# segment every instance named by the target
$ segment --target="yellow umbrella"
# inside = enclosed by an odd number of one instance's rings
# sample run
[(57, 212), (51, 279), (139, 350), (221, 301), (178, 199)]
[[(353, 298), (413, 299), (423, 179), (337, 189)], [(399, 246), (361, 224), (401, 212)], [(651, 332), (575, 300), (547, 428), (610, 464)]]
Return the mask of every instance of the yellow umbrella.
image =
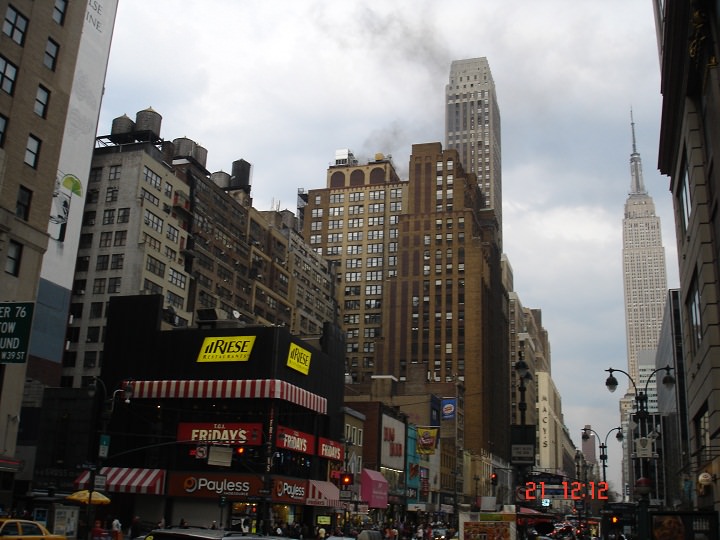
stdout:
[(66, 499), (84, 504), (102, 505), (111, 503), (111, 501), (107, 496), (97, 491), (80, 490), (66, 497)]

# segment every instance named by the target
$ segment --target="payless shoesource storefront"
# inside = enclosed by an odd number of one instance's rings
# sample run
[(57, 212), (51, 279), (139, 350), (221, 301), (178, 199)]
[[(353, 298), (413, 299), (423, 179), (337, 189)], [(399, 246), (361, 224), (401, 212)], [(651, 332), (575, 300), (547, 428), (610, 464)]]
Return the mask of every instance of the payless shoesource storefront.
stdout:
[[(271, 504), (270, 513), (273, 526), (277, 523), (290, 524), (297, 522), (310, 522), (308, 513), (312, 513), (312, 523), (332, 523), (336, 508), (340, 506), (338, 488), (329, 482), (273, 476), (269, 491), (265, 486), (262, 476), (255, 474), (168, 472), (166, 493), (172, 500), (172, 515), (183, 517), (191, 525), (203, 525), (209, 516), (218, 515), (220, 502), (225, 502), (227, 507), (221, 520), (239, 529), (246, 523), (249, 532), (259, 532), (260, 520), (265, 516), (264, 505)], [(233, 508), (238, 510), (234, 515)]]

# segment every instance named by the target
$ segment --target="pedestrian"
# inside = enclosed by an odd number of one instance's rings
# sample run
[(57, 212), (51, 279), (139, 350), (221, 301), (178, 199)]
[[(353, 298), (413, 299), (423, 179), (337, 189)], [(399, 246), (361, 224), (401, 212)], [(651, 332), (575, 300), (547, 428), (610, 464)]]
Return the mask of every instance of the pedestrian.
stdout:
[(104, 540), (107, 535), (107, 531), (102, 527), (100, 520), (96, 520), (94, 526), (91, 531), (91, 536), (92, 540)]
[(130, 540), (140, 537), (142, 533), (141, 525), (139, 516), (134, 516), (129, 530)]
[(119, 519), (115, 517), (112, 522), (111, 526), (112, 538), (114, 540), (122, 540), (123, 536), (122, 533), (122, 525)]

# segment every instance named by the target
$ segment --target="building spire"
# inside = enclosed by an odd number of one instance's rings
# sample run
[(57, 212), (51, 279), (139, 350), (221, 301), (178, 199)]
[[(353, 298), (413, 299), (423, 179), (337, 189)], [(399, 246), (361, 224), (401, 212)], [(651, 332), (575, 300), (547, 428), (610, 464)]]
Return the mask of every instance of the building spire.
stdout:
[(630, 194), (648, 194), (644, 186), (642, 171), (642, 164), (640, 155), (637, 151), (635, 131), (635, 127), (632, 110), (632, 107), (630, 112), (631, 120), (632, 142), (632, 151), (630, 159), (631, 179), (631, 187)]

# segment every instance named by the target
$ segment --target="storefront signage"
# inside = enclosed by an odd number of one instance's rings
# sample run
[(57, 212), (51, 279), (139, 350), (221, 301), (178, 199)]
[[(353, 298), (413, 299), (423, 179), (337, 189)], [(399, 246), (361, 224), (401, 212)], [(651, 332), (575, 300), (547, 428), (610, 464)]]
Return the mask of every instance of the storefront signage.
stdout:
[(289, 350), (287, 364), (289, 367), (305, 375), (308, 375), (311, 361), (311, 352), (291, 342)]
[(300, 502), (304, 503), (307, 491), (307, 481), (288, 478), (274, 478), (273, 483), (272, 499), (276, 502), (283, 502), (296, 503)]
[(182, 442), (209, 442), (246, 445), (258, 445), (262, 444), (262, 424), (258, 423), (178, 423), (177, 441)]
[(256, 336), (224, 336), (220, 337), (206, 337), (203, 342), (201, 349), (197, 358), (197, 362), (225, 362), (248, 361), (256, 338)]
[(311, 455), (315, 455), (315, 436), (313, 435), (286, 428), (278, 425), (277, 434), (276, 445), (278, 449), (286, 449)]
[(339, 443), (319, 436), (318, 447), (318, 453), (319, 457), (325, 458), (340, 462), (344, 461), (344, 447)]
[(229, 496), (246, 497), (259, 496), (262, 488), (262, 480), (256, 475), (243, 475), (212, 473), (172, 472), (168, 473), (167, 488), (168, 496), (182, 497), (215, 498), (219, 496)]

